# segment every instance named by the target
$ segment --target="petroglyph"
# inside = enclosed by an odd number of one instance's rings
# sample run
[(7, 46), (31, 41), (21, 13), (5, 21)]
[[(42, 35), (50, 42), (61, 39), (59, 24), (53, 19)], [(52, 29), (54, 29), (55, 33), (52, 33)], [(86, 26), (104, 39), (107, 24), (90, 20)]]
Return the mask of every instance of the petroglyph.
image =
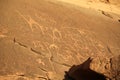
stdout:
[[(37, 22), (33, 19), (32, 18), (32, 17), (28, 15), (26, 16), (22, 14), (17, 10), (15, 11), (28, 23), (30, 28), (32, 32), (34, 31), (33, 27), (35, 27), (32, 25), (37, 25), (35, 26), (36, 28), (39, 27), (43, 35), (44, 33), (43, 26), (42, 26)], [(28, 18), (29, 19), (26, 18), (27, 16)]]
[(0, 34), (0, 38), (4, 38), (8, 36)]
[(44, 43), (40, 41), (37, 40), (32, 42), (34, 47), (34, 48), (38, 48), (42, 51), (46, 51), (47, 48), (45, 42)]
[(64, 56), (60, 54), (58, 55), (60, 56), (66, 61), (70, 61), (68, 60), (72, 59), (73, 56), (67, 52), (63, 54), (66, 54)]
[[(80, 58), (84, 59), (83, 55), (84, 56), (88, 56), (89, 57), (90, 55), (93, 56), (97, 53), (101, 53), (105, 52), (105, 48), (103, 43), (101, 41), (97, 40), (96, 41), (96, 36), (94, 32), (88, 30), (75, 28), (67, 27), (62, 28), (64, 29), (63, 32), (60, 32), (64, 34), (62, 37), (63, 39), (62, 43), (63, 45), (64, 43), (64, 48), (61, 48), (64, 50), (61, 51), (64, 52), (63, 55), (61, 52), (61, 56), (63, 56), (65, 52), (66, 50), (67, 49), (64, 49), (65, 48), (67, 47), (69, 51), (69, 48), (71, 52), (76, 54), (77, 55), (73, 57), (77, 58), (75, 59), (80, 62)], [(89, 55), (87, 54), (88, 52), (89, 54)], [(83, 53), (85, 54), (82, 54)]]
[(51, 66), (53, 72), (54, 70), (55, 72), (55, 69), (53, 65), (53, 61), (51, 60), (53, 56), (53, 55), (50, 49), (49, 44), (50, 43), (46, 42), (44, 44), (46, 52), (47, 50), (48, 52), (44, 54), (45, 56), (43, 57), (48, 58), (48, 60)]
[(59, 39), (62, 39), (62, 35), (60, 31), (59, 30), (55, 28), (54, 30), (53, 28), (53, 43), (57, 40), (58, 41), (62, 41)]
[(35, 14), (36, 17), (40, 19), (38, 20), (40, 20), (47, 23), (54, 24), (54, 25), (58, 23), (53, 19), (55, 18), (53, 18), (47, 14), (46, 14), (42, 12), (39, 14)]
[(43, 51), (46, 50), (46, 45), (44, 41), (44, 43), (38, 40), (36, 40), (32, 42), (34, 47), (34, 48), (38, 48)]
[(85, 33), (85, 31), (83, 30), (78, 30), (79, 33), (84, 35)]
[(32, 42), (34, 47), (36, 48), (39, 47), (42, 49), (43, 49), (43, 45), (40, 44), (42, 44), (41, 41), (35, 40), (37, 41), (34, 41)]
[(50, 44), (48, 42), (44, 42), (36, 40), (32, 42), (35, 49), (38, 49), (36, 50), (41, 51), (41, 54), (48, 58), (50, 58), (52, 54), (51, 55), (51, 51), (49, 47)]
[[(120, 35), (119, 28), (119, 23), (120, 21), (114, 22), (110, 19), (106, 17), (105, 16), (111, 16), (105, 12), (102, 14), (106, 15), (104, 16), (98, 11), (95, 11), (95, 13), (93, 9), (88, 10), (84, 8), (75, 9), (73, 5), (73, 8), (71, 5), (67, 6), (62, 5), (62, 3), (59, 4), (45, 0), (36, 0), (38, 1), (32, 0), (31, 1), (25, 0), (11, 0), (9, 3), (9, 7), (5, 7), (8, 6), (3, 4), (2, 3), (0, 12), (1, 16), (0, 24), (4, 25), (4, 26), (0, 26), (0, 57), (1, 55), (0, 64), (1, 69), (0, 71), (0, 75), (6, 75), (3, 77), (7, 77), (7, 75), (12, 74), (14, 75), (17, 72), (24, 72), (22, 73), (17, 74), (12, 78), (9, 79), (12, 80), (25, 80), (23, 79), (29, 80), (61, 80), (64, 76), (64, 71), (65, 71), (70, 67), (75, 64), (79, 64), (83, 62), (87, 57), (91, 57), (96, 58), (93, 62), (93, 66), (92, 66), (94, 70), (101, 72), (108, 70), (110, 70), (111, 67), (109, 60), (106, 64), (105, 59), (99, 59), (99, 57), (104, 58), (113, 56), (114, 52), (118, 55), (119, 52), (120, 54), (119, 41), (119, 33)], [(1, 30), (1, 27), (6, 28), (10, 32), (4, 31), (6, 30)], [(0, 78), (0, 80), (2, 80), (5, 78)], [(111, 27), (112, 31), (109, 31)], [(3, 40), (4, 37), (8, 37), (4, 39)], [(15, 76), (19, 76), (17, 77), (15, 79)], [(112, 16), (114, 17), (113, 13)], [(7, 3), (6, 0), (5, 3)], [(15, 10), (17, 11), (12, 11)], [(60, 79), (59, 78), (60, 75)]]
[(4, 38), (8, 36), (4, 34), (8, 33), (7, 29), (1, 28), (1, 27), (0, 25), (1, 30), (0, 28), (0, 38)]
[(52, 44), (48, 47), (51, 49), (53, 48), (54, 49), (58, 49), (58, 46), (54, 44)]
[(36, 60), (39, 64), (45, 65), (45, 64), (40, 58)]

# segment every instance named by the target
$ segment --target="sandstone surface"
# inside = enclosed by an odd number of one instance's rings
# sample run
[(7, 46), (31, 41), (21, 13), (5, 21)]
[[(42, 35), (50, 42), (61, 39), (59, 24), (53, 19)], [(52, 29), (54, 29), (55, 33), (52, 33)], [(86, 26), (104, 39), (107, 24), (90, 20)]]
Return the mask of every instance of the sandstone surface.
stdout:
[[(105, 75), (113, 80), (120, 80), (120, 24), (120, 20), (119, 5), (115, 8), (113, 7), (113, 12), (108, 9), (102, 9), (104, 8), (96, 9), (86, 7), (74, 6), (74, 2), (71, 4), (59, 1), (51, 0), (53, 1), (45, 0), (0, 0), (0, 80), (63, 80), (65, 74), (64, 72), (69, 70), (73, 65), (78, 65), (83, 63), (89, 57), (93, 58), (90, 68), (95, 71)], [(115, 5), (120, 1), (114, 2), (111, 0), (104, 4), (106, 5), (109, 3)], [(96, 3), (90, 1), (90, 4)]]

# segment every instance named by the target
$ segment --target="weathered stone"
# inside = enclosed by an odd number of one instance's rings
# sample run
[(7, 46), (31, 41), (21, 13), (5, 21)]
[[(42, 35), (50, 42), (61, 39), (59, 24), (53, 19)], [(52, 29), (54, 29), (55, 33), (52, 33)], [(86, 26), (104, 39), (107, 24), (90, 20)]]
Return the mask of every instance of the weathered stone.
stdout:
[[(88, 57), (92, 57), (93, 59), (90, 66), (91, 69), (108, 77), (119, 80), (119, 64), (119, 58), (116, 57), (120, 54), (120, 26), (119, 21), (114, 19), (114, 16), (110, 13), (106, 11), (102, 12), (104, 15), (101, 14), (101, 10), (96, 12), (96, 10), (77, 7), (77, 8), (70, 5), (54, 2), (56, 1), (38, 0), (29, 0), (31, 1), (23, 0), (1, 0), (0, 3), (0, 80), (5, 80), (3, 79), (10, 80), (37, 80), (62, 80), (64, 77), (64, 72), (69, 70), (73, 65), (79, 65), (85, 61)], [(118, 16), (118, 13), (113, 15)]]

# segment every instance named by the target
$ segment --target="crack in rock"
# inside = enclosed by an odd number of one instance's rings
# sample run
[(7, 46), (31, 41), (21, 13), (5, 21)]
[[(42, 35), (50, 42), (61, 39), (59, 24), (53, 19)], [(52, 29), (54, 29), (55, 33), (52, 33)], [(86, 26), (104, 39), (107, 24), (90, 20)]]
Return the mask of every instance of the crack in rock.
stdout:
[(65, 63), (61, 63), (53, 60), (53, 55), (50, 59), (50, 61), (58, 64), (61, 65), (68, 67), (73, 67), (70, 65)]
[(15, 38), (14, 38), (13, 42), (16, 44), (20, 45), (21, 47), (28, 48), (27, 46), (19, 42), (17, 42)]
[(19, 76), (24, 77), (26, 75), (23, 74), (19, 74), (21, 75), (16, 75)]
[(48, 78), (44, 77), (36, 77), (38, 78), (46, 80), (48, 80)]
[(106, 12), (102, 11), (100, 12), (107, 17), (112, 18), (113, 18), (111, 15)]
[(28, 49), (34, 53), (38, 55), (45, 56), (43, 55), (42, 54), (42, 53), (38, 51), (36, 51), (36, 50), (32, 48), (27, 46), (28, 45), (23, 44), (20, 42), (19, 42), (14, 38), (13, 42), (16, 44), (18, 44), (20, 46)]
[(44, 72), (48, 72), (48, 71), (40, 67), (37, 67)]
[(107, 46), (107, 49), (109, 53), (113, 53), (112, 52), (109, 46)]
[(112, 70), (112, 58), (110, 58), (109, 64), (110, 62), (110, 67)]
[(32, 48), (30, 48), (31, 51), (35, 53), (43, 56), (45, 55), (42, 55), (42, 53)]

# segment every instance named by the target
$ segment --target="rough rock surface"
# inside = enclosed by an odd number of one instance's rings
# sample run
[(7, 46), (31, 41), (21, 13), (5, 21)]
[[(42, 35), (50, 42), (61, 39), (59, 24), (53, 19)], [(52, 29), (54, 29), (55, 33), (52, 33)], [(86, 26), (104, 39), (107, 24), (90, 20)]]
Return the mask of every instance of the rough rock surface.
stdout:
[(68, 70), (73, 65), (78, 65), (85, 61), (88, 57), (92, 57), (93, 59), (91, 66), (90, 65), (91, 69), (103, 74), (109, 77), (113, 80), (119, 80), (120, 78), (120, 51), (120, 22), (113, 17), (117, 16), (118, 19), (120, 17), (118, 14), (110, 15), (112, 14), (107, 12), (101, 11), (103, 12), (92, 10), (94, 9), (80, 8), (78, 9), (73, 7), (62, 5), (61, 3), (57, 3), (53, 1), (41, 0), (0, 0), (0, 80), (62, 80), (64, 77), (64, 72)]
[(91, 9), (91, 8), (96, 10), (108, 12), (118, 14), (120, 14), (120, 0), (116, 1), (118, 0), (53, 0), (56, 1), (63, 2), (68, 4), (68, 3), (73, 5), (87, 8)]

